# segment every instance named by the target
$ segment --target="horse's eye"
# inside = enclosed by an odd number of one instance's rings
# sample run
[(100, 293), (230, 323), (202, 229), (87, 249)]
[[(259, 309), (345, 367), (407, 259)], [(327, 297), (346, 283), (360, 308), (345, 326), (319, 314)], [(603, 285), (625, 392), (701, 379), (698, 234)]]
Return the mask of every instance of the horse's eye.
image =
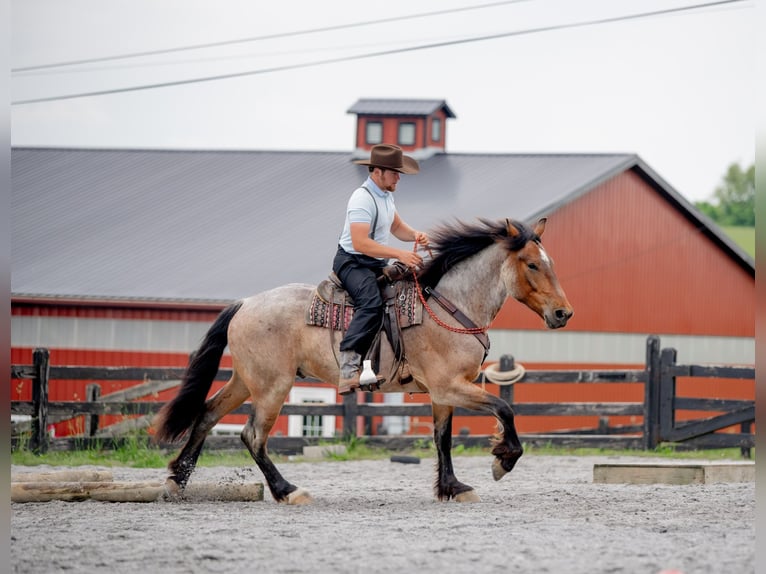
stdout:
[(529, 263), (528, 266), (529, 269), (537, 272), (538, 268), (537, 264), (533, 263)]

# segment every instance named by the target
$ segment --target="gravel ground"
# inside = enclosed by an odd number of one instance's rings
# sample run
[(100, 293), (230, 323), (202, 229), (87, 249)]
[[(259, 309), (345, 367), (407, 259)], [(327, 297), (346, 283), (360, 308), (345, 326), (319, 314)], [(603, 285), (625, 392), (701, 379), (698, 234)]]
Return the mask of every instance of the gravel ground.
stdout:
[[(292, 507), (276, 504), (267, 491), (263, 502), (194, 502), (115, 503), (90, 501), (11, 504), (11, 572), (30, 574), (69, 571), (79, 573), (291, 573), (400, 572), (443, 573), (650, 573), (675, 570), (685, 573), (751, 573), (755, 571), (755, 483), (732, 483), (701, 485), (619, 485), (593, 483), (594, 463), (650, 461), (643, 457), (581, 457), (528, 455), (522, 458), (514, 471), (496, 483), (491, 476), (491, 456), (455, 457), (457, 478), (475, 487), (483, 501), (471, 504), (439, 503), (433, 499), (434, 461), (425, 459), (419, 464), (402, 464), (388, 460), (281, 463), (280, 469), (288, 480), (308, 490), (315, 499), (312, 505)], [(191, 480), (227, 482), (264, 481), (257, 468), (198, 468)], [(165, 480), (164, 469), (111, 468), (115, 480)], [(61, 468), (13, 466), (12, 473), (49, 471)]]

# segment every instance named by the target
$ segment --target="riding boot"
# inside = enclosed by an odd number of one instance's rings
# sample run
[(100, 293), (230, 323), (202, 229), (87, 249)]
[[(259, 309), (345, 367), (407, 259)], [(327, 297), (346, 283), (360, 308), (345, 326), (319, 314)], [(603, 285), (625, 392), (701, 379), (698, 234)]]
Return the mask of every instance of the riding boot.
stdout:
[(361, 355), (353, 350), (340, 352), (340, 373), (338, 385), (338, 391), (340, 395), (347, 395), (359, 388)]

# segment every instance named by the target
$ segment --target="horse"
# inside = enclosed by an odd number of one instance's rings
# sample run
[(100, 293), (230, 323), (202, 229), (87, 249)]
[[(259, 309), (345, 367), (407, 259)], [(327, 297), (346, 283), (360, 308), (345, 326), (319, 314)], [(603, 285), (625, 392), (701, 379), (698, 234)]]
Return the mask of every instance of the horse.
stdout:
[[(459, 220), (441, 225), (429, 233), (431, 255), (412, 278), (428, 313), (423, 313), (421, 323), (401, 331), (407, 368), (398, 370), (380, 386), (379, 392), (427, 392), (432, 402), (433, 438), (437, 454), (435, 496), (439, 501), (475, 502), (481, 499), (472, 487), (457, 480), (451, 456), (453, 411), (457, 406), (492, 414), (498, 421), (497, 433), (491, 438), (492, 474), (496, 481), (512, 470), (523, 453), (510, 404), (475, 384), (487, 352), (476, 333), (485, 332), (508, 298), (516, 299), (540, 316), (549, 330), (564, 327), (574, 312), (554, 272), (554, 263), (541, 244), (547, 218), (540, 219), (533, 227), (519, 221), (479, 218), (470, 224)], [(268, 455), (267, 438), (298, 375), (324, 381), (338, 381), (338, 341), (328, 337), (327, 329), (305, 324), (306, 312), (317, 287), (293, 282), (246, 298), (227, 306), (212, 324), (185, 371), (178, 393), (160, 409), (153, 422), (155, 440), (173, 443), (187, 437), (179, 454), (169, 462), (165, 489), (170, 497), (181, 497), (209, 432), (223, 416), (250, 398), (253, 407), (240, 437), (263, 475), (274, 501), (291, 505), (313, 502), (312, 494), (286, 480)], [(437, 305), (429, 306), (422, 292), (435, 291), (477, 325), (475, 329), (462, 328), (454, 314)], [(215, 395), (207, 398), (227, 344), (233, 364), (231, 378)], [(390, 345), (380, 345), (380, 373), (388, 372), (396, 359)]]

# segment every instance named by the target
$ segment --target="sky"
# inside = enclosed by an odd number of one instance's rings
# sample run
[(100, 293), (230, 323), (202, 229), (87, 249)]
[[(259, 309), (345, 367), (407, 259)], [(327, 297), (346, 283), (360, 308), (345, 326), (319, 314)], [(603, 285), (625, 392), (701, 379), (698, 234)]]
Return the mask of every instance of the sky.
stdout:
[(709, 200), (731, 162), (749, 166), (755, 157), (755, 0), (722, 3), (682, 0), (473, 0), (389, 0), (385, 3), (344, 0), (282, 0), (278, 2), (175, 0), (11, 0), (11, 142), (13, 146), (332, 151), (353, 150), (355, 116), (346, 112), (359, 98), (420, 98), (444, 100), (457, 116), (446, 125), (448, 153), (636, 153), (666, 182), (691, 201)]

